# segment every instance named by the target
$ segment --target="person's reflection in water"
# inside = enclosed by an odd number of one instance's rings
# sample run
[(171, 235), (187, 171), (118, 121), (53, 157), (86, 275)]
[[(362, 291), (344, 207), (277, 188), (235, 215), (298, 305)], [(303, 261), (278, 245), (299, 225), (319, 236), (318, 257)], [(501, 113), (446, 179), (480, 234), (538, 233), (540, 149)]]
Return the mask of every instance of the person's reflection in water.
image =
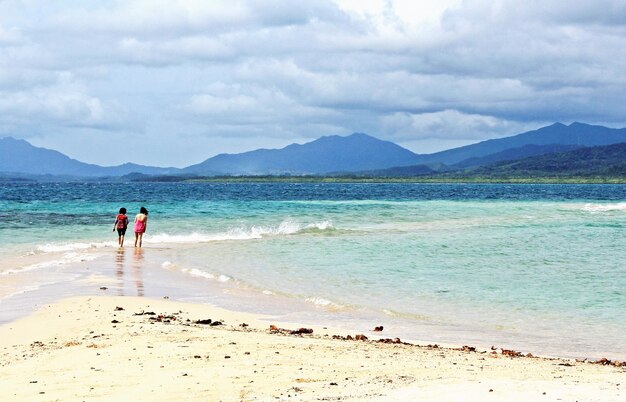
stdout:
[(116, 276), (119, 282), (118, 292), (119, 296), (124, 296), (124, 270), (125, 252), (125, 248), (118, 248), (115, 259), (116, 263)]
[(137, 290), (137, 296), (144, 296), (144, 286), (142, 276), (142, 261), (144, 257), (143, 254), (143, 248), (134, 248), (134, 256), (132, 274)]

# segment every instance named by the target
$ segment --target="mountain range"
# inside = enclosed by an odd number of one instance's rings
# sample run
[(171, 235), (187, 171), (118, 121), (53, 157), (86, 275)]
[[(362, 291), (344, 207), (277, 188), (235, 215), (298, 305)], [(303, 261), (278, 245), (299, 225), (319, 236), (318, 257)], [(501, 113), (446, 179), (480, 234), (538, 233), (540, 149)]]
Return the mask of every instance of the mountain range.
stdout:
[(458, 164), (468, 159), (483, 157), (508, 150), (525, 147), (527, 145), (547, 146), (558, 145), (595, 146), (626, 142), (626, 128), (616, 129), (575, 122), (569, 125), (558, 123), (548, 126), (509, 137), (488, 140), (473, 144), (440, 152), (427, 155), (420, 155), (419, 163), (423, 164), (434, 163), (443, 163), (449, 165)]
[(126, 163), (118, 166), (104, 167), (98, 165), (85, 163), (71, 158), (57, 151), (33, 146), (26, 141), (8, 137), (0, 139), (0, 172), (7, 174), (68, 176), (79, 177), (93, 177), (120, 176), (132, 173), (140, 173), (152, 175), (178, 174), (179, 169), (144, 166), (131, 163)]
[(189, 173), (201, 175), (225, 175), (290, 174), (294, 175), (311, 174), (325, 174), (331, 172), (342, 171), (346, 172), (416, 164), (418, 160), (416, 154), (392, 142), (380, 140), (362, 133), (355, 133), (346, 137), (336, 136), (326, 136), (305, 144), (293, 144), (281, 149), (263, 149), (237, 154), (220, 154), (201, 163), (182, 169), (182, 173)]
[(478, 168), (468, 173), (476, 176), (503, 177), (535, 177), (539, 176), (546, 177), (574, 176), (579, 177), (626, 177), (626, 143), (619, 143), (604, 146), (584, 147), (568, 151), (545, 154), (511, 161), (498, 162), (494, 164)]
[[(106, 167), (80, 162), (57, 151), (33, 146), (27, 142), (9, 137), (0, 139), (0, 177), (20, 177), (36, 175), (75, 177), (134, 177), (138, 175), (165, 176), (274, 175), (330, 175), (353, 174), (380, 176), (414, 176), (453, 171), (476, 171), (487, 166), (498, 166), (501, 170), (509, 162), (552, 155), (581, 151), (586, 148), (626, 142), (626, 128), (618, 129), (580, 123), (565, 124), (555, 124), (509, 137), (494, 139), (431, 154), (417, 154), (394, 143), (360, 133), (344, 136), (326, 136), (304, 144), (292, 144), (281, 149), (262, 149), (236, 154), (221, 154), (182, 169), (145, 166), (130, 163)], [(605, 163), (600, 158), (596, 158), (597, 163)], [(610, 152), (602, 149), (593, 152)], [(620, 149), (613, 151), (619, 155)]]

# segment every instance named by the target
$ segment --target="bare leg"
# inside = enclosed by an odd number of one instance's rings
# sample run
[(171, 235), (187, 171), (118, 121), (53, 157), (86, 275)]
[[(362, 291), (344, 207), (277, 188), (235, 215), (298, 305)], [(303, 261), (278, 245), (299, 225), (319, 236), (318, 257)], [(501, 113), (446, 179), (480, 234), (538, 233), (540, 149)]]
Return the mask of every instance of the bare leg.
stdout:
[(138, 236), (139, 234), (139, 247), (143, 246), (142, 245), (142, 241), (143, 233), (139, 233)]
[(124, 235), (120, 236), (120, 241), (119, 243), (120, 247), (123, 247), (124, 241)]
[(139, 233), (135, 232), (135, 240), (134, 247), (137, 247), (137, 243), (139, 238)]

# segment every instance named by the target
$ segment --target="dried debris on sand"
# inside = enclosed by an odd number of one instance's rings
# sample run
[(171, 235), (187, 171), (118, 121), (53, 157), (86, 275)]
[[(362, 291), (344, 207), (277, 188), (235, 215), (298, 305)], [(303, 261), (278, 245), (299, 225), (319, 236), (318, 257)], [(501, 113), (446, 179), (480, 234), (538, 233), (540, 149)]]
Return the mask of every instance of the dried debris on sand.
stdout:
[[(304, 327), (299, 325), (271, 324), (249, 315), (202, 306), (162, 300), (110, 297), (74, 298), (51, 305), (31, 318), (0, 327), (0, 378), (12, 385), (3, 388), (3, 400), (34, 400), (44, 393), (46, 400), (67, 400), (95, 398), (115, 400), (128, 395), (146, 395), (146, 399), (176, 400), (182, 395), (192, 400), (329, 400), (364, 401), (389, 396), (390, 400), (428, 400), (431, 391), (444, 398), (455, 389), (455, 384), (463, 384), (463, 398), (478, 401), (488, 393), (506, 401), (509, 392), (526, 392), (529, 399), (550, 400), (543, 393), (599, 400), (618, 400), (623, 397), (622, 386), (626, 365), (605, 358), (593, 363), (561, 359), (528, 358), (520, 352), (495, 348), (491, 351), (484, 351), (468, 345), (455, 349), (442, 347), (436, 344), (415, 345), (394, 337), (378, 338), (374, 335)], [(522, 391), (515, 384), (528, 384)], [(502, 358), (489, 359), (494, 354)]]

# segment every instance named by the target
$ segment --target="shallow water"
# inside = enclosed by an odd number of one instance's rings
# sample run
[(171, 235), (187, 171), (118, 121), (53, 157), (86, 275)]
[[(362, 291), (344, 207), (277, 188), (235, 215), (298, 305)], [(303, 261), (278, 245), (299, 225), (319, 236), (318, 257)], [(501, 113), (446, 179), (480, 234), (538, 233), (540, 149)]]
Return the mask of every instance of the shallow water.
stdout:
[[(23, 307), (47, 297), (101, 292), (97, 284), (105, 283), (113, 294), (163, 295), (247, 310), (269, 312), (296, 321), (327, 322), (331, 325), (361, 328), (384, 324), (386, 335), (418, 340), (500, 346), (560, 356), (626, 358), (626, 319), (625, 262), (626, 185), (448, 185), (412, 184), (215, 184), (211, 183), (69, 184), (11, 184), (0, 187), (0, 214), (5, 225), (0, 228), (0, 320), (12, 319)], [(142, 204), (151, 210), (144, 252), (118, 251), (112, 227), (118, 207), (128, 207), (131, 219)], [(125, 245), (132, 246), (130, 235)]]

